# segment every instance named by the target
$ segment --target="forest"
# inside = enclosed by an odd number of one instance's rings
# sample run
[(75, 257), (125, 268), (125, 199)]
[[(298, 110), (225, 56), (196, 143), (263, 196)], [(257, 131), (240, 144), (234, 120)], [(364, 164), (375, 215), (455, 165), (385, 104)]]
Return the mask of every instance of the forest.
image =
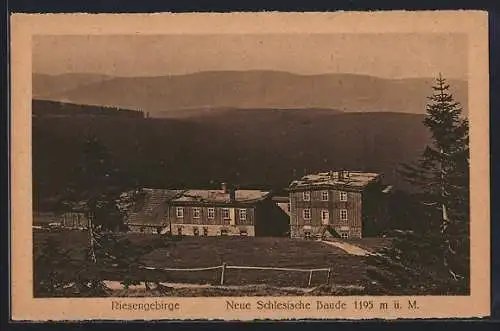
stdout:
[[(348, 113), (319, 109), (286, 110), (282, 109), (227, 109), (222, 112), (179, 119), (171, 118), (145, 118), (133, 116), (92, 116), (72, 115), (55, 117), (41, 116), (33, 117), (33, 162), (34, 208), (42, 210), (50, 207), (50, 202), (62, 192), (78, 167), (84, 162), (83, 144), (89, 135), (95, 136), (106, 146), (117, 165), (127, 177), (141, 186), (153, 188), (219, 187), (221, 181), (249, 188), (263, 188), (272, 189), (279, 192), (286, 188), (291, 180), (310, 172), (341, 168), (379, 172), (383, 174), (387, 183), (402, 187), (406, 185), (396, 173), (399, 163), (415, 161), (430, 138), (422, 122), (424, 115), (393, 113)], [(33, 113), (48, 112), (57, 112), (57, 103), (35, 100), (33, 104)], [(95, 113), (94, 106), (85, 106), (89, 113)]]

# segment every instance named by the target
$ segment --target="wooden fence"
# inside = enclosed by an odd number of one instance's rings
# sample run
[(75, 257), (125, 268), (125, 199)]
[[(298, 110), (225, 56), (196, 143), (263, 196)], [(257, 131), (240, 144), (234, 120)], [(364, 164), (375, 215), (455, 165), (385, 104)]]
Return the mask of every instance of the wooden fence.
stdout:
[(327, 276), (325, 284), (330, 284), (332, 273), (332, 267), (328, 268), (301, 269), (299, 268), (272, 267), (256, 266), (244, 266), (228, 265), (224, 262), (222, 265), (210, 267), (190, 268), (182, 268), (152, 267), (143, 266), (141, 269), (160, 271), (168, 271), (191, 272), (195, 272), (213, 270), (221, 270), (220, 285), (224, 285), (225, 279), (225, 274), (228, 269), (243, 270), (267, 270), (276, 271), (299, 272), (308, 273), (308, 286), (311, 286), (312, 277), (314, 272), (327, 272)]

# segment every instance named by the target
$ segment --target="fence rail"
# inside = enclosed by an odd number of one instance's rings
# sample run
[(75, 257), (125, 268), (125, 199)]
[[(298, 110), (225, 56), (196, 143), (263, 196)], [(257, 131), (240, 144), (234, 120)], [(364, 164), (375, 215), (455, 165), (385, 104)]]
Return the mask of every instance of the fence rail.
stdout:
[(200, 271), (216, 270), (221, 269), (221, 273), (220, 284), (224, 286), (225, 276), (225, 272), (227, 269), (246, 270), (262, 270), (283, 271), (300, 272), (304, 272), (309, 274), (308, 281), (308, 286), (311, 286), (312, 276), (314, 272), (327, 272), (327, 277), (326, 284), (330, 283), (332, 267), (328, 268), (315, 268), (311, 269), (293, 268), (279, 267), (257, 266), (246, 266), (228, 265), (224, 262), (222, 265), (210, 267), (188, 268), (179, 268), (157, 267), (152, 267), (144, 266), (140, 267), (141, 269), (163, 271), (195, 272)]
[(227, 269), (248, 269), (265, 270), (286, 271), (308, 272), (323, 271), (327, 271), (330, 269), (328, 268), (305, 269), (291, 268), (271, 267), (250, 266), (226, 266)]
[(200, 271), (213, 270), (220, 269), (223, 267), (221, 266), (216, 266), (212, 267), (192, 268), (176, 268), (150, 267), (139, 267), (142, 269), (150, 270), (169, 271), (188, 271), (186, 272), (193, 271)]

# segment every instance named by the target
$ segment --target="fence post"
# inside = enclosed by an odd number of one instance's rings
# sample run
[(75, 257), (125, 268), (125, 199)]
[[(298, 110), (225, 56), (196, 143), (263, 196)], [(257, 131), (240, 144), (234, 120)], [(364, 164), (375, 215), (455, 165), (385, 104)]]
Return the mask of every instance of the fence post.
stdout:
[(312, 277), (313, 271), (312, 269), (309, 274), (308, 286), (311, 286)]
[(220, 285), (224, 285), (224, 279), (226, 267), (227, 264), (225, 263), (222, 264), (222, 269), (221, 276)]
[(328, 271), (327, 280), (327, 285), (331, 285), (330, 284), (331, 279), (332, 267), (329, 267)]

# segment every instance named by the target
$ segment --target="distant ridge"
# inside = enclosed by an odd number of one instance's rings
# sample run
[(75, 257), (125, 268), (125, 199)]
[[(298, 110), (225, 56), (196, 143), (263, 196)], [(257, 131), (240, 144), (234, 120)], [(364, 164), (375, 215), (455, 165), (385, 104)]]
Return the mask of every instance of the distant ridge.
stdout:
[(203, 107), (201, 108), (197, 108), (173, 109), (165, 111), (156, 112), (154, 115), (159, 118), (192, 118), (194, 117), (203, 118), (207, 116), (234, 115), (240, 113), (258, 115), (263, 115), (262, 112), (273, 113), (285, 113), (288, 115), (293, 115), (297, 113), (302, 113), (306, 112), (311, 115), (331, 115), (345, 113), (335, 109), (311, 108), (289, 108), (285, 109), (271, 108), (255, 108), (251, 109), (245, 108), (239, 108), (225, 107), (217, 108)]
[(33, 97), (36, 98), (46, 99), (50, 100), (52, 98), (56, 101), (64, 101), (59, 98), (61, 93), (79, 88), (89, 84), (95, 84), (106, 80), (113, 79), (113, 77), (105, 75), (95, 74), (73, 73), (68, 74), (57, 75), (39, 74), (33, 74), (32, 80), (33, 92)]
[[(340, 74), (301, 75), (287, 72), (273, 71), (207, 71), (182, 75), (141, 77), (114, 77), (91, 74), (68, 74), (56, 76), (40, 74), (33, 74), (33, 97), (37, 99), (61, 101), (79, 104), (109, 106), (131, 109), (138, 109), (150, 112), (152, 116), (170, 117), (167, 112), (185, 110), (191, 111), (231, 109), (332, 109), (345, 112), (385, 111), (424, 114), (427, 97), (432, 91), (433, 78), (387, 79), (364, 75)], [(450, 79), (451, 91), (466, 111), (467, 99), (467, 81)]]
[(47, 118), (60, 117), (103, 116), (129, 118), (144, 118), (144, 113), (140, 111), (124, 109), (113, 107), (97, 106), (81, 105), (69, 103), (54, 101), (32, 99), (32, 117), (42, 117)]

